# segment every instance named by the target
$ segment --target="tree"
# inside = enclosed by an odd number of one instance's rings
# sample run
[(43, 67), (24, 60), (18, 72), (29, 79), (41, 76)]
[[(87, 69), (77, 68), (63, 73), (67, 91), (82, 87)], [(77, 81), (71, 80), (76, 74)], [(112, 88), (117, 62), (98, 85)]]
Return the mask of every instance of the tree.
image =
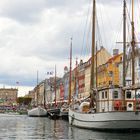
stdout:
[(17, 104), (18, 102), (21, 106), (21, 104), (28, 105), (31, 103), (32, 98), (30, 97), (18, 97), (17, 100)]

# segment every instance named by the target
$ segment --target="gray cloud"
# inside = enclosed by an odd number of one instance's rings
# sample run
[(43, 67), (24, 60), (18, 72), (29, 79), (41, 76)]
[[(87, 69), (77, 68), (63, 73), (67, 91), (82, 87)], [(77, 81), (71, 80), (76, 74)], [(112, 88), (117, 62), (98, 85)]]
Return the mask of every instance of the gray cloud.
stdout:
[(13, 1), (9, 0), (4, 0), (6, 1), (1, 2), (0, 7), (1, 11), (0, 9), (0, 14), (1, 16), (11, 18), (16, 20), (22, 23), (27, 22), (37, 22), (39, 19), (41, 13), (46, 7), (46, 1), (44, 0), (11, 0)]
[[(24, 85), (34, 85), (36, 82), (36, 71), (39, 70), (40, 74), (40, 80), (46, 77), (45, 73), (56, 64), (59, 70), (57, 75), (62, 76), (63, 74), (63, 68), (65, 65), (69, 65), (69, 59), (70, 38), (73, 37), (73, 62), (77, 55), (79, 60), (85, 55), (90, 54), (91, 38), (91, 30), (88, 37), (87, 34), (91, 25), (91, 0), (29, 0), (5, 0), (0, 2), (0, 59), (4, 61), (0, 61), (0, 83), (4, 83), (9, 85), (14, 84), (17, 80)], [(98, 23), (100, 27), (100, 31), (102, 38), (102, 44), (110, 51), (113, 47), (112, 42), (116, 42), (114, 35), (120, 30), (117, 26), (119, 21), (121, 21), (122, 11), (122, 0), (98, 0), (97, 4)], [(87, 17), (88, 9), (90, 14), (88, 20), (87, 27), (85, 26)], [(85, 31), (86, 33), (84, 38), (83, 36)]]

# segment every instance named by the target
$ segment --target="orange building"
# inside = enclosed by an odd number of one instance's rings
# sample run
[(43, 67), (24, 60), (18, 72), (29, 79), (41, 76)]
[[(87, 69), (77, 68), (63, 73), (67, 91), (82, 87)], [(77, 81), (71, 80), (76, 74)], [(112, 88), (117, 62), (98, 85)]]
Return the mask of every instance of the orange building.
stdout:
[(122, 52), (121, 54), (118, 54), (114, 56), (107, 61), (108, 62), (98, 67), (98, 87), (107, 87), (111, 85), (119, 85), (119, 65), (118, 65), (122, 60), (123, 56)]

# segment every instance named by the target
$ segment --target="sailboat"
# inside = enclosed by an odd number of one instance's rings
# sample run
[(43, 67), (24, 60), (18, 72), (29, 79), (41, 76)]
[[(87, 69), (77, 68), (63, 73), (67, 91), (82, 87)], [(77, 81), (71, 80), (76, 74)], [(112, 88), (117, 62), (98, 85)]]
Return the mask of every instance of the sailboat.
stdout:
[[(135, 48), (134, 50), (135, 45), (134, 30), (134, 22), (132, 17), (132, 73), (132, 86), (127, 87), (126, 85), (126, 81), (125, 77), (126, 73), (125, 69), (126, 63), (125, 58), (126, 60), (126, 5), (126, 1), (124, 0), (123, 4), (124, 4), (123, 13), (124, 11), (123, 18), (124, 19), (123, 26), (124, 30), (123, 31), (123, 81), (123, 87), (119, 86), (111, 86), (103, 88), (97, 88), (94, 81), (95, 75), (95, 68), (94, 64), (95, 58), (95, 26), (96, 4), (96, 0), (93, 0), (93, 17), (92, 38), (92, 54), (91, 67), (90, 94), (90, 98), (85, 99), (79, 103), (74, 103), (70, 105), (69, 112), (69, 124), (77, 127), (89, 129), (104, 130), (140, 130), (140, 110), (137, 109), (136, 90), (137, 88), (139, 88), (134, 86), (134, 54)], [(134, 0), (132, 0), (132, 5), (134, 5)], [(131, 12), (134, 13), (133, 11)]]
[(55, 102), (54, 106), (55, 104), (54, 108), (47, 109), (47, 116), (51, 119), (58, 119), (60, 116), (60, 108), (57, 107), (56, 96), (56, 64), (55, 67), (55, 74), (54, 85), (55, 99), (54, 98)]
[(45, 93), (46, 85), (46, 81), (44, 81), (44, 108), (40, 106), (38, 106), (38, 87), (39, 89), (38, 85), (39, 87), (38, 82), (38, 71), (37, 73), (37, 84), (36, 91), (37, 95), (36, 93), (37, 97), (37, 107), (30, 110), (28, 110), (28, 116), (31, 117), (46, 117), (47, 116), (47, 112), (45, 108), (46, 103), (45, 102)]
[(65, 103), (61, 106), (60, 113), (61, 118), (64, 119), (68, 120), (68, 117), (69, 105), (71, 102), (71, 80), (72, 66), (72, 37), (71, 39), (70, 52), (70, 65), (69, 78), (69, 98), (68, 103)]

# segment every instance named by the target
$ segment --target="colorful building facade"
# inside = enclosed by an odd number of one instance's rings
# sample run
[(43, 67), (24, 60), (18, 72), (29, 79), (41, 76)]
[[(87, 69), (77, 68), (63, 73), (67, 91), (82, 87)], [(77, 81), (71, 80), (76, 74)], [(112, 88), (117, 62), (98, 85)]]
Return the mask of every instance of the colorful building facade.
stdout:
[(116, 55), (111, 58), (104, 64), (98, 67), (98, 87), (107, 87), (111, 85), (119, 85), (119, 64), (122, 60), (123, 53), (122, 55), (122, 53), (117, 55)]

